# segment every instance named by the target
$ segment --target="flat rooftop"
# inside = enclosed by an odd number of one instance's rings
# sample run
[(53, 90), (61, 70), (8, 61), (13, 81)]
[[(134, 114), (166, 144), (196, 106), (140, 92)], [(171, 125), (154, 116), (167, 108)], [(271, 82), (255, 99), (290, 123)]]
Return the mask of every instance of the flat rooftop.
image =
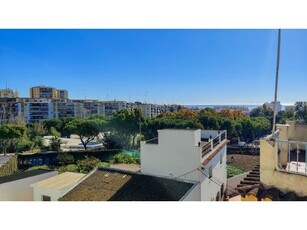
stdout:
[(37, 188), (39, 187), (43, 188), (59, 190), (67, 187), (71, 185), (72, 184), (74, 184), (82, 179), (86, 174), (69, 172), (64, 172), (64, 173), (51, 177), (41, 181), (35, 183), (30, 186), (33, 187)]
[(8, 176), (0, 177), (0, 184), (6, 183), (18, 180), (24, 179), (26, 178), (35, 176), (51, 172), (55, 171), (54, 170), (38, 169), (36, 170), (35, 170), (24, 172), (13, 174)]

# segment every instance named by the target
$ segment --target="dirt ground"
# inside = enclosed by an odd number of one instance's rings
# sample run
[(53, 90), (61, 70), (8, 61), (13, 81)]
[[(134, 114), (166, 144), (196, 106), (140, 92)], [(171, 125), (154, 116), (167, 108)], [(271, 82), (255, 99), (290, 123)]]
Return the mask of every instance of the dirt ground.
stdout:
[[(227, 163), (231, 164), (236, 167), (241, 168), (247, 171), (249, 171), (255, 168), (255, 166), (259, 164), (260, 160), (260, 156), (258, 155), (253, 155), (235, 154), (227, 154)], [(235, 159), (232, 161), (231, 159), (232, 155)]]

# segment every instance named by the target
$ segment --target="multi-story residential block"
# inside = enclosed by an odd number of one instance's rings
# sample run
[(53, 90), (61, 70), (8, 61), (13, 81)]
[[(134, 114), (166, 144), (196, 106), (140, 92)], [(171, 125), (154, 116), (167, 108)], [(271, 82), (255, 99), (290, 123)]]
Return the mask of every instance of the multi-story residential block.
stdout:
[(42, 120), (49, 119), (53, 118), (54, 116), (53, 104), (51, 100), (47, 99), (38, 99), (26, 98), (24, 104), (24, 114), (25, 122), (27, 123), (38, 122)]
[(14, 90), (10, 89), (6, 88), (8, 89), (0, 89), (0, 98), (15, 98), (19, 97), (19, 93), (16, 91), (12, 91)]
[(85, 112), (86, 112), (82, 103), (80, 103), (69, 101), (53, 101), (53, 112), (54, 118), (69, 117), (84, 118), (86, 117)]
[(56, 90), (56, 99), (68, 99), (68, 91), (67, 90), (57, 89)]
[(84, 110), (83, 114), (85, 115), (82, 115), (86, 118), (92, 115), (96, 114), (105, 116), (105, 106), (104, 102), (103, 102), (96, 100), (72, 100), (72, 102), (78, 103), (83, 105)]
[(149, 119), (154, 117), (158, 115), (162, 112), (163, 108), (163, 106), (161, 105), (152, 104), (148, 104), (136, 103), (135, 106), (135, 108), (137, 108), (141, 110), (144, 117), (149, 118)]
[(141, 142), (141, 173), (172, 178), (196, 182), (197, 186), (194, 188), (194, 192), (190, 196), (189, 200), (204, 200), (208, 201), (215, 200), (221, 200), (225, 191), (227, 179), (226, 160), (227, 142), (226, 131), (218, 131), (194, 129), (164, 129), (158, 131), (158, 137), (148, 141)]
[(41, 86), (38, 86), (30, 88), (30, 98), (38, 98), (36, 99), (42, 98), (49, 99), (53, 99), (57, 98), (57, 93), (55, 88), (53, 87)]
[(20, 99), (16, 98), (0, 98), (0, 124), (12, 123), (16, 123), (17, 121), (17, 119), (21, 121), (25, 120), (24, 119), (24, 112), (23, 114), (24, 108), (24, 104)]
[(113, 113), (117, 112), (123, 109), (131, 108), (131, 105), (128, 103), (124, 101), (103, 101), (102, 103), (104, 106), (105, 112), (105, 116), (113, 116)]

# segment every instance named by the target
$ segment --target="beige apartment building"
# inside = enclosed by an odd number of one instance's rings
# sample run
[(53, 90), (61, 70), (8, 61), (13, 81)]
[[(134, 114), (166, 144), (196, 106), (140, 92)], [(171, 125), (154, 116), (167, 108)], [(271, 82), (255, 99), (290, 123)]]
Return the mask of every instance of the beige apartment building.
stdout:
[(17, 91), (13, 91), (12, 89), (5, 88), (7, 89), (0, 89), (0, 98), (17, 98), (19, 97), (19, 93)]
[(30, 98), (35, 98), (39, 99), (40, 98), (49, 99), (53, 99), (57, 97), (56, 89), (52, 87), (42, 86), (37, 86), (30, 88)]

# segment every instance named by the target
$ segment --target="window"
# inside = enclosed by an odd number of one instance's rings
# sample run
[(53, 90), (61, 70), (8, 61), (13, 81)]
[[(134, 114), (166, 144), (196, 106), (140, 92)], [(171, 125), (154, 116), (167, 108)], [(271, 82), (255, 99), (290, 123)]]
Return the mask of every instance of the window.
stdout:
[(42, 201), (51, 201), (51, 197), (49, 196), (42, 195)]
[(221, 154), (220, 157), (220, 164), (224, 163), (223, 162), (223, 154)]
[(209, 168), (209, 179), (212, 178), (212, 164)]

